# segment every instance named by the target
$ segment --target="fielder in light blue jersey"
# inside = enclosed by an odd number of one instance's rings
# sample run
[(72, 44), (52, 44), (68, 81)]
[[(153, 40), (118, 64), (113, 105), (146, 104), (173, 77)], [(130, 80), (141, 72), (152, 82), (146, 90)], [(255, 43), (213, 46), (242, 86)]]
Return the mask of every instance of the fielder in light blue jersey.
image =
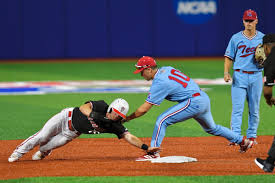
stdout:
[[(141, 73), (141, 75), (146, 80), (152, 80), (152, 84), (147, 98), (144, 104), (143, 104), (133, 113), (129, 116), (126, 117), (126, 121), (128, 121), (141, 116), (151, 109), (154, 105), (159, 106), (164, 99), (174, 102), (177, 102), (177, 104), (168, 109), (157, 118), (151, 141), (151, 147), (160, 147), (166, 131), (167, 127), (178, 122), (182, 122), (193, 117), (198, 122), (207, 133), (217, 136), (221, 136), (224, 137), (233, 143), (240, 144), (240, 152), (244, 152), (251, 146), (251, 142), (247, 139), (225, 127), (215, 124), (210, 109), (210, 100), (207, 94), (201, 90), (197, 84), (190, 78), (178, 70), (172, 67), (164, 67), (158, 68), (154, 59), (145, 55), (144, 57), (140, 58), (136, 66), (137, 70), (133, 73)], [(158, 153), (147, 153), (136, 160), (139, 161), (145, 161), (160, 157)]]
[[(254, 59), (254, 55), (256, 47), (261, 43), (263, 38), (264, 34), (256, 30), (256, 26), (258, 22), (257, 15), (255, 11), (251, 10), (245, 10), (243, 17), (243, 22), (245, 30), (237, 33), (233, 35), (229, 43), (225, 53), (224, 78), (226, 82), (230, 81), (232, 79), (229, 72), (233, 61), (233, 71), (234, 69), (232, 88), (231, 87), (232, 106), (231, 123), (231, 127), (232, 131), (240, 135), (242, 130), (241, 128), (245, 99), (248, 103), (249, 111), (248, 128), (246, 132), (247, 138), (251, 140), (255, 145), (255, 140), (257, 136), (257, 130), (259, 122), (259, 109), (261, 94), (263, 86), (262, 69), (258, 67)], [(234, 146), (234, 143), (229, 144)]]

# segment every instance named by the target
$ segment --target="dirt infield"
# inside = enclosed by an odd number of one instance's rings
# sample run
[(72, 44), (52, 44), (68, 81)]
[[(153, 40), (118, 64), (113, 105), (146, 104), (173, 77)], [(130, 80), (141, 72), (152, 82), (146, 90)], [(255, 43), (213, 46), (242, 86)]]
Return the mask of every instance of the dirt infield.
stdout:
[[(55, 150), (50, 156), (41, 161), (32, 161), (31, 157), (37, 148), (28, 153), (17, 162), (9, 163), (7, 159), (14, 149), (22, 140), (18, 140), (0, 141), (1, 152), (0, 153), (0, 179), (10, 179), (26, 177), (53, 176), (150, 176), (156, 176), (160, 175), (165, 176), (210, 175), (249, 175), (264, 174), (254, 163), (255, 157), (266, 157), (266, 154), (273, 140), (273, 136), (261, 136), (257, 138), (258, 144), (247, 152), (242, 154), (238, 152), (239, 146), (227, 146), (228, 142), (224, 139), (219, 137), (188, 137), (176, 138), (172, 137), (163, 139), (163, 150), (160, 156), (185, 156), (198, 158), (198, 162), (188, 163), (176, 163), (172, 164), (144, 162), (136, 162), (135, 158), (143, 154), (142, 150), (135, 148), (124, 141), (113, 138), (93, 139), (77, 139), (73, 141), (65, 146)], [(142, 139), (149, 144), (149, 138)]]

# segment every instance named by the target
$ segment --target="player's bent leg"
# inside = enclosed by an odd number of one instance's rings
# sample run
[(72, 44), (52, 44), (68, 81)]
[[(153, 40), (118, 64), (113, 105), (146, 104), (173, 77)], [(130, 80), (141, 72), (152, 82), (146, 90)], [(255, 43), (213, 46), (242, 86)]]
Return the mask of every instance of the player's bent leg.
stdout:
[(232, 86), (231, 91), (232, 106), (231, 121), (231, 130), (240, 135), (242, 130), (241, 129), (243, 113), (245, 100), (246, 98), (246, 88), (242, 88), (237, 86)]
[[(154, 130), (151, 141), (151, 147), (160, 147), (163, 139), (165, 135), (166, 129), (168, 126), (173, 124), (193, 117), (194, 113), (189, 110), (188, 108), (190, 105), (191, 99), (184, 101), (183, 102), (171, 107), (168, 109), (158, 117), (155, 125)], [(148, 153), (136, 159), (136, 161), (149, 161), (160, 157), (159, 152), (152, 154)]]
[(46, 122), (46, 123), (40, 131), (33, 135), (28, 138), (19, 145), (16, 148), (12, 154), (9, 159), (10, 162), (13, 162), (18, 160), (26, 153), (33, 149), (35, 146), (40, 145), (46, 144), (49, 140), (61, 130), (62, 130), (62, 121), (63, 115), (60, 113), (58, 113)]
[(63, 146), (73, 140), (71, 139), (73, 138), (65, 136), (61, 134), (57, 134), (59, 135), (54, 136), (48, 143), (41, 146), (40, 147), (39, 151), (33, 154), (32, 159), (35, 160), (41, 160), (45, 158), (47, 156), (51, 154), (52, 150), (57, 148)]
[(19, 160), (23, 155), (31, 150), (36, 146), (39, 144), (40, 134), (41, 131), (40, 131), (35, 134), (31, 136), (25, 140), (19, 145), (16, 148), (13, 152), (8, 159), (9, 162), (14, 162)]
[(73, 138), (65, 136), (63, 134), (59, 134), (55, 136), (48, 142), (49, 143), (43, 145), (42, 147), (41, 145), (39, 150), (44, 153), (44, 152), (48, 152), (59, 147), (63, 146), (68, 143), (72, 141), (73, 139)]
[(206, 94), (202, 94), (202, 99), (193, 102), (199, 106), (202, 112), (198, 113), (194, 118), (202, 127), (207, 133), (217, 136), (221, 136), (226, 138), (227, 139), (231, 142), (239, 144), (242, 142), (242, 136), (234, 132), (227, 128), (216, 124), (213, 119), (211, 112), (210, 100), (208, 96)]
[(234, 132), (227, 128), (220, 125), (215, 124), (215, 123), (210, 112), (208, 112), (195, 118), (194, 119), (199, 122), (200, 126), (201, 125), (205, 132), (215, 136), (220, 136), (225, 138), (229, 141), (234, 143), (239, 144), (242, 142), (243, 138), (244, 137)]
[(168, 126), (176, 123), (182, 121), (189, 119), (193, 117), (195, 113), (194, 111), (190, 110), (191, 100), (191, 99), (184, 101), (176, 105), (171, 107), (168, 109), (158, 117), (155, 125), (154, 130), (151, 141), (151, 147), (160, 147), (160, 146), (165, 135), (166, 129)]

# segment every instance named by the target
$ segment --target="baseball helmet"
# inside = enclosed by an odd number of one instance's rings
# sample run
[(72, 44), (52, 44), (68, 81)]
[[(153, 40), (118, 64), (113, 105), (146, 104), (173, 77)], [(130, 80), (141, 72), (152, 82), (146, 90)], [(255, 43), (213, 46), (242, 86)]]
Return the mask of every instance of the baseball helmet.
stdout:
[(129, 105), (127, 101), (121, 98), (118, 98), (114, 100), (109, 106), (107, 110), (108, 113), (111, 113), (112, 111), (112, 110), (120, 116), (125, 119), (126, 117), (126, 115), (129, 109)]

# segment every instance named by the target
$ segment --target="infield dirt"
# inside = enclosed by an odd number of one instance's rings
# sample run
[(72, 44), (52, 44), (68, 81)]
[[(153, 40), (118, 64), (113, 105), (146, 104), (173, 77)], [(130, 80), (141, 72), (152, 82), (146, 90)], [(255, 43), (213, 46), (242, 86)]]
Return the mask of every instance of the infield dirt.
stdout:
[[(251, 175), (264, 174), (264, 172), (255, 165), (254, 160), (257, 156), (265, 158), (268, 150), (273, 140), (273, 136), (259, 136), (257, 139), (258, 144), (244, 153), (239, 153), (239, 146), (228, 146), (228, 141), (220, 137), (168, 137), (164, 139), (162, 149), (161, 156), (185, 156), (197, 158), (199, 162), (185, 163), (164, 163), (136, 162), (135, 158), (143, 155), (143, 151), (129, 144), (123, 140), (119, 140), (115, 138), (102, 138), (76, 139), (64, 146), (53, 151), (51, 155), (40, 161), (31, 161), (32, 154), (36, 152), (38, 148), (36, 148), (25, 155), (17, 162), (9, 163), (8, 158), (12, 152), (23, 140), (4, 140), (0, 141), (1, 152), (0, 153), (0, 179), (11, 179), (27, 177), (54, 176), (157, 176), (159, 175), (166, 176), (227, 175)], [(150, 138), (140, 138), (149, 145)]]

